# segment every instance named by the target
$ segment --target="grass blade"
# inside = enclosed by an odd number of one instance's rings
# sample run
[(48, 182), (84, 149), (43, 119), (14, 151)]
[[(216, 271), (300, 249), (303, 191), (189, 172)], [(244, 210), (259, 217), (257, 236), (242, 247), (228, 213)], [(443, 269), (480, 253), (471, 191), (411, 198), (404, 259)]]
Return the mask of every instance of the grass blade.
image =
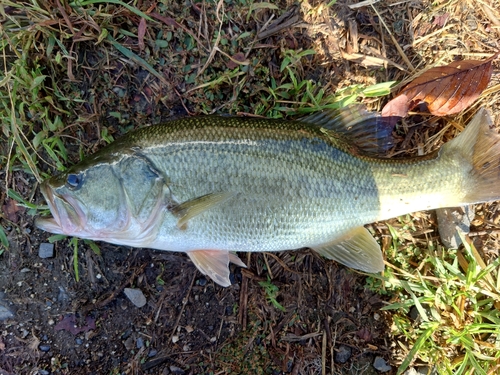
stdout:
[(148, 63), (143, 59), (127, 48), (123, 46), (115, 40), (112, 36), (108, 34), (107, 39), (116, 49), (126, 57), (133, 61), (148, 71), (162, 81), (162, 83), (167, 84), (166, 80), (163, 75), (158, 72)]
[(409, 366), (415, 356), (432, 334), (439, 324), (437, 323), (432, 323), (420, 336), (415, 342), (414, 346), (411, 349), (399, 368), (398, 367), (397, 375), (401, 375)]

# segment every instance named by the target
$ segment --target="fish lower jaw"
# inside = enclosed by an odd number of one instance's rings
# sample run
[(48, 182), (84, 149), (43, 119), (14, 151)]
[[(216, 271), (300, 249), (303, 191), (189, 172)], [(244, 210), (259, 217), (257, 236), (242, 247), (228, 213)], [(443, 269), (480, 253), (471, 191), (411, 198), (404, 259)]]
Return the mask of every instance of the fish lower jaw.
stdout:
[(51, 233), (58, 234), (66, 234), (62, 227), (59, 224), (54, 217), (45, 217), (43, 218), (36, 218), (35, 222), (35, 226), (40, 229)]

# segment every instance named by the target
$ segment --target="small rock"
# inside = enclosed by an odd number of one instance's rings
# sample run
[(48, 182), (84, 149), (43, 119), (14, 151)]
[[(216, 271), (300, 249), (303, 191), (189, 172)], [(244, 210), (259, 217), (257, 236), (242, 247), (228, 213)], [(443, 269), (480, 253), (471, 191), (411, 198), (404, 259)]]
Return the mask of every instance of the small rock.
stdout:
[(40, 368), (36, 374), (37, 375), (50, 375), (50, 372), (46, 370), (41, 369)]
[(170, 371), (174, 374), (178, 375), (182, 375), (185, 374), (185, 371), (180, 368), (176, 366), (172, 366), (174, 365), (170, 366)]
[(124, 342), (123, 344), (127, 350), (132, 350), (134, 347), (134, 341), (133, 337), (128, 337)]
[(151, 349), (148, 354), (148, 358), (149, 356), (150, 358), (156, 356), (158, 352), (156, 349)]
[(124, 291), (125, 294), (134, 305), (139, 308), (143, 307), (146, 303), (146, 298), (144, 295), (141, 290), (137, 289), (125, 288)]
[(48, 352), (51, 348), (51, 346), (47, 344), (40, 344), (39, 347), (38, 347), (40, 351), (44, 352)]
[(200, 286), (205, 286), (207, 283), (207, 279), (205, 278), (201, 278), (197, 280), (197, 284)]
[(81, 345), (83, 344), (83, 340), (81, 338), (77, 338), (76, 337), (75, 342), (77, 345)]
[(0, 321), (8, 319), (14, 317), (14, 313), (7, 307), (7, 303), (4, 301), (5, 295), (5, 293), (1, 292), (0, 293)]
[(377, 356), (374, 361), (373, 366), (377, 371), (383, 372), (387, 372), (391, 370), (393, 368), (389, 365), (388, 365), (384, 359), (384, 358)]
[(121, 339), (125, 340), (126, 339), (132, 334), (132, 331), (129, 329), (127, 330), (122, 334)]
[(137, 337), (136, 344), (136, 348), (139, 349), (143, 347), (144, 346), (144, 342), (142, 338), (140, 336), (138, 339)]
[(14, 315), (8, 308), (3, 305), (2, 306), (2, 302), (0, 299), (0, 321), (8, 319), (14, 317)]
[(48, 258), (52, 258), (54, 255), (54, 244), (46, 243), (41, 243), (39, 248), (39, 252), (38, 254), (40, 258), (44, 259)]
[(341, 345), (338, 349), (335, 354), (335, 362), (338, 363), (342, 364), (347, 362), (347, 360), (351, 357), (352, 351), (353, 350), (349, 347), (344, 345)]
[(64, 287), (60, 286), (59, 287), (59, 292), (57, 297), (57, 301), (61, 303), (69, 300), (69, 297)]
[(436, 214), (438, 222), (438, 229), (443, 245), (447, 248), (457, 249), (462, 242), (459, 233), (468, 234), (470, 230), (471, 219), (472, 221), (475, 214), (473, 209), (468, 206), (463, 207), (437, 209)]
[(415, 368), (411, 367), (413, 368), (409, 368), (404, 374), (405, 375), (419, 375), (419, 374)]

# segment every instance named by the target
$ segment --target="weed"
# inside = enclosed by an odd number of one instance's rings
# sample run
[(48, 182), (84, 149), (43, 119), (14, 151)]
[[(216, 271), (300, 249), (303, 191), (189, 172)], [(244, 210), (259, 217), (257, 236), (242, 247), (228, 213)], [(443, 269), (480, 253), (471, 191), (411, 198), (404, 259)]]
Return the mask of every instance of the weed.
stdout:
[(262, 333), (262, 322), (258, 320), (256, 316), (252, 316), (252, 327), (242, 332), (229, 343), (222, 347), (218, 355), (218, 361), (225, 373), (230, 374), (249, 374), (249, 373), (261, 375), (272, 374), (279, 369), (273, 361), (266, 347), (268, 344), (265, 337)]
[[(408, 342), (408, 348), (397, 373), (402, 374), (416, 358), (437, 366), (438, 373), (447, 374), (490, 373), (496, 369), (500, 360), (500, 289), (499, 258), (486, 267), (482, 262), (475, 248), (464, 239), (464, 255), (460, 252), (443, 257), (438, 256), (432, 251), (425, 257), (428, 267), (425, 276), (418, 271), (406, 272), (389, 271), (384, 277), (371, 277), (369, 285), (380, 285), (375, 279), (383, 280), (386, 291), (392, 293), (395, 301), (382, 309), (394, 311), (393, 320), (393, 333), (402, 342)], [(400, 238), (394, 228), (390, 228), (394, 241), (393, 248), (402, 248)], [(393, 263), (402, 263), (399, 256)], [(402, 267), (407, 268), (403, 261)]]
[(270, 278), (268, 277), (267, 281), (263, 281), (259, 282), (259, 285), (263, 287), (265, 292), (267, 301), (271, 303), (274, 307), (282, 311), (286, 311), (285, 309), (276, 299), (279, 292), (279, 288), (271, 282)]

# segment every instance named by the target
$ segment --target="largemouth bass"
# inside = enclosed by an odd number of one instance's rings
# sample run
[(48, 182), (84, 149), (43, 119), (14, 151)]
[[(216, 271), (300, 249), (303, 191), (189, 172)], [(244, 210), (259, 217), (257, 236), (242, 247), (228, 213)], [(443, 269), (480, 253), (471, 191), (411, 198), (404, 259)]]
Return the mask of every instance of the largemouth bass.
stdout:
[(372, 273), (384, 270), (384, 261), (379, 245), (363, 225), (417, 211), (500, 199), (500, 137), (491, 129), (492, 121), (488, 112), (482, 108), (458, 137), (447, 143), (438, 152), (422, 157), (392, 160), (372, 156), (387, 144), (384, 140), (390, 132), (378, 115), (353, 107), (334, 114), (322, 113), (297, 121), (212, 116), (187, 118), (140, 129), (124, 136), (61, 174), (43, 182), (41, 190), (54, 217), (38, 218), (35, 225), (49, 232), (137, 247), (186, 252), (201, 272), (223, 286), (229, 286), (229, 261), (244, 266), (234, 251), (280, 251), (309, 247), (323, 255), (353, 268)]

